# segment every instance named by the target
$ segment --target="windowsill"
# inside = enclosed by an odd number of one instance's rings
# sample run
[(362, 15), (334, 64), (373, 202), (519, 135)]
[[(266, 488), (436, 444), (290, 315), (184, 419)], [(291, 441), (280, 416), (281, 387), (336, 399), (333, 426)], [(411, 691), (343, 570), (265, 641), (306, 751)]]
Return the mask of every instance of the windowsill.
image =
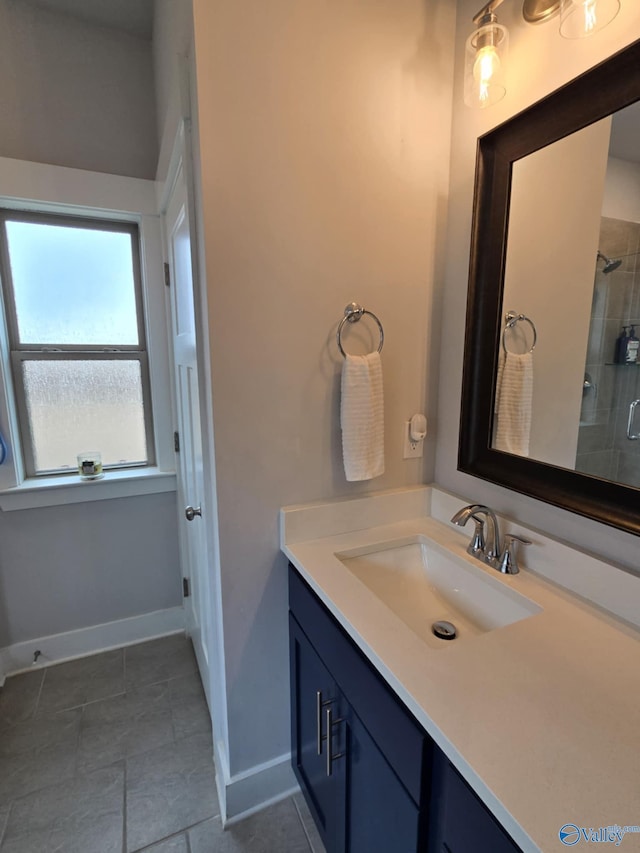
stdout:
[(77, 474), (27, 479), (21, 484), (12, 488), (0, 491), (0, 510), (9, 511), (127, 497), (176, 491), (176, 472), (163, 472), (153, 467), (107, 471), (102, 479), (89, 481), (82, 480)]

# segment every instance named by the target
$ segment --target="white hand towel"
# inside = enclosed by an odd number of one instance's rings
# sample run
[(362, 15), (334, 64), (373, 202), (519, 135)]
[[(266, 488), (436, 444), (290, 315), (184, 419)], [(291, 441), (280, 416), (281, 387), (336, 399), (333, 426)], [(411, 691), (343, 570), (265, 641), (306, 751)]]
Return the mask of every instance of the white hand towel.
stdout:
[(494, 448), (506, 452), (523, 456), (529, 456), (529, 443), (531, 423), (533, 386), (533, 357), (531, 352), (522, 354), (508, 352), (502, 353), (498, 368), (495, 410)]
[(343, 363), (341, 387), (341, 421), (344, 469), (347, 481), (358, 481), (371, 479), (384, 473), (384, 443), (383, 388), (381, 361), (378, 351), (364, 356), (347, 355)]

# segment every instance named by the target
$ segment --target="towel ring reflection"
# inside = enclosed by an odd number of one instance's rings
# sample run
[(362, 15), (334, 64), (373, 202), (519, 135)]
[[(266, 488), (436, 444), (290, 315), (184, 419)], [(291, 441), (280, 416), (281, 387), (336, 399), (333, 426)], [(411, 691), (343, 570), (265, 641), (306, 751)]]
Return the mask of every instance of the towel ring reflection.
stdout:
[(353, 323), (358, 322), (362, 316), (366, 314), (372, 317), (378, 325), (380, 337), (380, 340), (377, 352), (381, 353), (384, 342), (384, 332), (382, 324), (376, 315), (372, 312), (365, 309), (359, 304), (352, 302), (344, 308), (344, 315), (339, 324), (336, 335), (337, 344), (342, 356), (346, 358), (347, 354), (343, 348), (341, 338), (342, 331), (346, 322)]
[(521, 321), (527, 322), (530, 325), (533, 332), (533, 342), (528, 352), (531, 353), (535, 348), (537, 341), (537, 331), (535, 325), (532, 320), (523, 314), (512, 311), (508, 311), (505, 316), (505, 326), (502, 335), (502, 345), (505, 352), (508, 352), (506, 344), (506, 334), (508, 330), (514, 328), (517, 323)]

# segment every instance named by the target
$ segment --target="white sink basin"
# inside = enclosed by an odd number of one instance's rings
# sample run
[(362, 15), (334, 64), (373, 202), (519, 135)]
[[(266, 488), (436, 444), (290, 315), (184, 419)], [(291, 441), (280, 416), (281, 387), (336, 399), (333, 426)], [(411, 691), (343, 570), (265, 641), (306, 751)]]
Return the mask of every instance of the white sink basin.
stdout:
[[(438, 648), (452, 646), (466, 638), (508, 625), (540, 612), (542, 608), (507, 585), (498, 572), (494, 578), (488, 573), (496, 571), (491, 568), (475, 567), (423, 536), (414, 536), (406, 539), (390, 541), (334, 554), (337, 558), (409, 627), (430, 646)], [(433, 635), (432, 624), (441, 619), (455, 624), (457, 639), (448, 642)], [(517, 584), (517, 577), (510, 582)]]

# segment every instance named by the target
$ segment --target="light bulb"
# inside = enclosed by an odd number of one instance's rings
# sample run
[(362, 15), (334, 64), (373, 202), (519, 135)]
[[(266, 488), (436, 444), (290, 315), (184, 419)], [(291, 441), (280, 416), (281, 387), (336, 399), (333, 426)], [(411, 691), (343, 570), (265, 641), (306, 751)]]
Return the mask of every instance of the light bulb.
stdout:
[(479, 49), (473, 68), (473, 76), (478, 88), (478, 96), (481, 102), (486, 102), (489, 96), (489, 88), (491, 80), (498, 76), (501, 70), (501, 62), (494, 45), (488, 45)]
[(495, 15), (491, 14), (486, 22), (481, 24), (468, 38), (465, 45), (465, 66), (464, 99), (467, 106), (485, 108), (499, 101), (505, 94), (505, 62), (508, 43), (508, 33), (505, 27), (497, 23)]
[(595, 30), (597, 26), (596, 7), (595, 0), (585, 0), (583, 4), (583, 10), (584, 18), (583, 29), (585, 34), (589, 34)]

